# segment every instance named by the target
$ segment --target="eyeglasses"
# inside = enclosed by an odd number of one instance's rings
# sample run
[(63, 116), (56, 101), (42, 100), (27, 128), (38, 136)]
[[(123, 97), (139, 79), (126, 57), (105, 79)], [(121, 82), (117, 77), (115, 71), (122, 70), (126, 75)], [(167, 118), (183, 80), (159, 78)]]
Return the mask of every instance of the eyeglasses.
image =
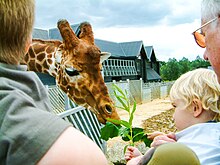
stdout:
[(192, 33), (194, 37), (196, 42), (200, 47), (205, 48), (206, 47), (205, 40), (205, 35), (197, 31), (199, 30), (211, 23), (215, 21), (220, 17), (218, 16), (202, 25), (201, 27), (197, 29)]

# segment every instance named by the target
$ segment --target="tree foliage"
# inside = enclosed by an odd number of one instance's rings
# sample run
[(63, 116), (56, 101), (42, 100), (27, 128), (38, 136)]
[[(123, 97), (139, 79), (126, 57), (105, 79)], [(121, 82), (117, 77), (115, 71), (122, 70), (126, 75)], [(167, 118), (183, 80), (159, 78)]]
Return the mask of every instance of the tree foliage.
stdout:
[(195, 60), (194, 61), (190, 61), (186, 58), (184, 57), (180, 60), (178, 61), (174, 58), (168, 60), (168, 62), (162, 62), (161, 64), (160, 71), (161, 77), (163, 81), (171, 81), (175, 80), (181, 76), (183, 74), (191, 70), (193, 70), (199, 68), (206, 68), (211, 65), (210, 64), (209, 62), (204, 60), (198, 56), (197, 56)]

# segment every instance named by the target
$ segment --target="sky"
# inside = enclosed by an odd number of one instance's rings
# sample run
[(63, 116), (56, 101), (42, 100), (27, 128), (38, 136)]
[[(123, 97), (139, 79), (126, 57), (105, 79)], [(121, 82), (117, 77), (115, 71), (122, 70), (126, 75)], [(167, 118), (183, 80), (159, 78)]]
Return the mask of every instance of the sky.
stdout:
[(58, 19), (66, 19), (71, 24), (77, 24), (85, 21), (89, 22), (92, 26), (95, 38), (119, 43), (120, 42), (143, 41), (144, 46), (153, 46), (156, 56), (159, 61), (168, 61), (169, 58), (175, 58), (180, 61), (184, 57), (188, 58), (190, 61), (194, 60), (198, 56), (203, 57), (204, 49), (200, 48), (195, 42), (192, 33), (196, 29), (200, 27), (200, 8), (201, 0), (45, 0), (36, 0), (36, 7), (35, 28), (47, 29), (56, 28)]

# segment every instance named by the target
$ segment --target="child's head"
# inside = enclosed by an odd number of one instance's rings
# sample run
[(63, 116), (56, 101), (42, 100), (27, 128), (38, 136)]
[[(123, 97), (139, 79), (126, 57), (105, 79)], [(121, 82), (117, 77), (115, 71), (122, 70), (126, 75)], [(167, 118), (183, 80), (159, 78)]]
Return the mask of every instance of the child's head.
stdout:
[(0, 26), (1, 24), (0, 31), (0, 62), (2, 62), (12, 64), (18, 64), (22, 59), (25, 55), (27, 48), (28, 50), (29, 43), (31, 43), (32, 28), (33, 28), (34, 21), (34, 17), (35, 1), (33, 0), (21, 0), (17, 1), (11, 0), (1, 0), (0, 3)]
[(196, 123), (205, 122), (209, 120), (213, 120), (220, 121), (220, 102), (219, 98), (220, 94), (220, 86), (218, 82), (216, 74), (212, 70), (206, 69), (195, 69), (197, 70), (190, 71), (184, 74), (177, 79), (173, 85), (170, 91), (170, 97), (171, 101), (175, 108), (174, 118), (177, 129), (181, 130)]

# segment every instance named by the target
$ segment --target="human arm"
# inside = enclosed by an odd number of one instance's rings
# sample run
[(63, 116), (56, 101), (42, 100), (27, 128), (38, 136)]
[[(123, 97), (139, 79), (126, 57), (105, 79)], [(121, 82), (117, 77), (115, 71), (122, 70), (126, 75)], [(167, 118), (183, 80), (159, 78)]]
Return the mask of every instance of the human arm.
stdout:
[(72, 127), (68, 127), (59, 137), (37, 164), (38, 165), (60, 165), (58, 164), (67, 165), (89, 165), (87, 164), (96, 165), (107, 165), (107, 160), (105, 156), (99, 147), (87, 137), (81, 133), (81, 132)]

